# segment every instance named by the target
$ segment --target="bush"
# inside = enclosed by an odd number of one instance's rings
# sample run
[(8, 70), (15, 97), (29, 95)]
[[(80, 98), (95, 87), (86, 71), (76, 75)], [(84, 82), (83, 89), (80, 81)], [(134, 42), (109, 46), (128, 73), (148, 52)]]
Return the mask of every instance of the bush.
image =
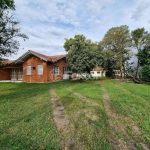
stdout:
[(143, 66), (141, 70), (139, 76), (140, 74), (140, 77), (143, 81), (150, 82), (150, 66), (146, 65), (144, 66)]

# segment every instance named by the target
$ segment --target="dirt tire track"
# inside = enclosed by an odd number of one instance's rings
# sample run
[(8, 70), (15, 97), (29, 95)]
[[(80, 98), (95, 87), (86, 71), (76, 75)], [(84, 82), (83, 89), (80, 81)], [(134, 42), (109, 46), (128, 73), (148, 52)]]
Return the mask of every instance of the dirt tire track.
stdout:
[(78, 97), (79, 98), (83, 100), (89, 104), (91, 106), (98, 106), (98, 104), (94, 102), (91, 102), (93, 101), (89, 99), (78, 93), (71, 89), (66, 87), (67, 89), (68, 90)]
[[(113, 144), (113, 149), (118, 150), (137, 150), (137, 148), (136, 148), (134, 143), (135, 143), (132, 139), (130, 142), (126, 143), (126, 140), (125, 142), (124, 138), (117, 139), (115, 136), (116, 133), (122, 133), (123, 135), (127, 135), (126, 127), (124, 123), (122, 122), (122, 118), (120, 118), (113, 108), (111, 102), (111, 101), (108, 94), (106, 92), (104, 87), (104, 83), (101, 81), (100, 83), (102, 90), (104, 94), (103, 93), (103, 98), (104, 106), (109, 117), (114, 118), (115, 120), (115, 122), (112, 122), (111, 120), (110, 125), (111, 133), (111, 137), (110, 141), (115, 144)], [(113, 136), (113, 140), (112, 138)]]
[(62, 149), (73, 150), (81, 149), (76, 145), (76, 140), (72, 137), (74, 137), (74, 133), (75, 131), (73, 125), (70, 124), (67, 114), (66, 114), (63, 106), (59, 100), (56, 94), (53, 89), (50, 89), (51, 101), (52, 101), (53, 111), (53, 116), (54, 122), (56, 125), (58, 131), (61, 137), (63, 142), (62, 145)]

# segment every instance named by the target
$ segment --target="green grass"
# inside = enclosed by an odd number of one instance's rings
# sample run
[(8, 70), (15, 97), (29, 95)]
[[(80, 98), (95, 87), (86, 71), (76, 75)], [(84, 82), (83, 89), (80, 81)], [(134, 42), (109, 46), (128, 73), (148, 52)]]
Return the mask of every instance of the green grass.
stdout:
[(137, 84), (135, 85), (134, 83), (130, 83), (126, 84), (125, 83), (121, 83), (120, 85), (134, 94), (140, 96), (146, 100), (146, 101), (150, 101), (150, 85), (141, 84)]
[[(150, 146), (150, 103), (148, 97), (148, 89), (149, 91), (149, 98), (150, 96), (150, 86), (146, 85), (140, 85), (129, 83), (124, 83), (118, 84), (122, 87), (124, 87), (130, 91), (132, 92), (129, 92), (125, 91), (120, 88), (113, 83), (109, 81), (105, 82), (105, 87), (111, 98), (113, 105), (113, 106), (119, 115), (123, 118), (124, 116), (132, 118), (134, 121), (139, 127), (142, 132), (142, 136), (137, 137), (136, 136), (138, 142), (140, 142), (141, 137), (143, 137)], [(130, 133), (132, 134), (133, 137), (134, 135), (134, 133)], [(145, 91), (146, 94), (144, 94), (144, 89)], [(146, 96), (143, 96), (144, 95)]]
[[(58, 132), (53, 119), (53, 111), (50, 93), (50, 88), (52, 88), (56, 93), (64, 108), (70, 122), (74, 128), (71, 137), (75, 145), (79, 145), (84, 149), (89, 149), (99, 150), (97, 149), (108, 150), (113, 149), (114, 146), (112, 132), (114, 132), (119, 141), (120, 137), (126, 141), (133, 139), (135, 140), (137, 149), (142, 149), (140, 145), (141, 142), (150, 145), (150, 98), (150, 85), (140, 85), (129, 83), (118, 83), (117, 87), (111, 80), (103, 80), (106, 91), (109, 94), (113, 108), (127, 127), (128, 136), (124, 136), (121, 132), (112, 131), (110, 127), (110, 123), (115, 121), (114, 118), (107, 115), (107, 111), (104, 106), (103, 99), (103, 94), (104, 94), (100, 85), (100, 80), (94, 80), (92, 81), (83, 82), (75, 81), (65, 81), (47, 84), (38, 84), (16, 83), (0, 83), (0, 149), (5, 150), (18, 150), (35, 149), (57, 150), (65, 148), (61, 145), (65, 143), (64, 138), (61, 133)], [(77, 92), (99, 105), (96, 106), (91, 106), (86, 102), (76, 96), (66, 88), (69, 88)], [(130, 122), (126, 122), (125, 118), (131, 118), (140, 129), (143, 135), (136, 135), (130, 125)], [(122, 88), (126, 89), (127, 91), (123, 90)], [(92, 118), (96, 117), (96, 119)]]
[(52, 110), (49, 91), (50, 85), (46, 84), (35, 84), (13, 83), (1, 83), (0, 86), (0, 136), (1, 134), (0, 141), (0, 149), (22, 150), (31, 149), (59, 149), (59, 137), (56, 130), (55, 126), (53, 122), (52, 114)]
[[(108, 126), (108, 118), (105, 111), (104, 106), (103, 108), (102, 98), (96, 100), (96, 96), (97, 96), (99, 97), (100, 87), (98, 84), (93, 86), (89, 86), (94, 84), (92, 83), (75, 83), (69, 82), (65, 83), (63, 82), (59, 82), (53, 86), (54, 89), (62, 103), (71, 122), (74, 126), (75, 130), (74, 132), (73, 139), (78, 139), (78, 140), (82, 146), (83, 149), (101, 149), (105, 150), (110, 149), (110, 145), (107, 141), (109, 131)], [(99, 104), (99, 106), (91, 106), (86, 102), (80, 99), (67, 89), (68, 87), (72, 89), (77, 89), (84, 95), (80, 90), (83, 89), (91, 90), (95, 86), (96, 86), (94, 90), (89, 93), (93, 93), (93, 101), (97, 101)], [(98, 118), (95, 120), (92, 119), (92, 115), (94, 115)], [(96, 94), (96, 89), (97, 89), (97, 93)], [(96, 95), (94, 95), (94, 91), (95, 93)], [(75, 144), (79, 144), (78, 142)], [(85, 96), (89, 97), (86, 95), (85, 95)], [(84, 91), (87, 92), (89, 91)]]

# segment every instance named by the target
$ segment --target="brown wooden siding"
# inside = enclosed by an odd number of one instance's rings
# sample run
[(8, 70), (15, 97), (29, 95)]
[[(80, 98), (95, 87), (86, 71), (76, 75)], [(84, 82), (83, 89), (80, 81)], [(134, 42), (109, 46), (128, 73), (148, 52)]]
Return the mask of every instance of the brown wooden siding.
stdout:
[[(26, 82), (50, 82), (58, 80), (63, 80), (63, 67), (66, 67), (66, 60), (64, 59), (59, 60), (58, 62), (52, 63), (48, 63), (35, 56), (33, 56), (27, 60), (23, 63), (23, 81)], [(8, 68), (0, 67), (0, 80), (11, 80), (11, 72), (12, 68)], [(58, 75), (53, 75), (52, 72), (52, 67), (53, 65), (58, 66), (60, 71)], [(37, 65), (43, 65), (43, 75), (38, 75), (38, 70)], [(31, 75), (27, 75), (27, 71), (26, 68), (27, 66), (31, 66)], [(20, 66), (18, 67), (16, 64), (16, 74), (18, 74), (18, 69)], [(15, 68), (15, 66), (12, 67)], [(17, 78), (18, 80), (18, 75)]]
[(10, 80), (11, 78), (11, 70), (9, 69), (5, 69), (4, 67), (0, 67), (0, 80)]
[[(57, 80), (63, 80), (63, 67), (66, 67), (66, 60), (64, 59), (59, 60), (58, 62), (52, 63), (48, 63), (47, 67), (48, 65), (47, 69), (48, 68), (47, 72), (48, 74), (47, 73), (48, 81), (49, 82), (51, 82)], [(60, 71), (59, 74), (60, 75), (53, 75), (52, 72), (52, 67), (53, 65), (58, 66)]]
[[(44, 61), (34, 56), (33, 56), (27, 60), (23, 63), (23, 81), (26, 82), (47, 82), (47, 63)], [(43, 75), (38, 75), (38, 72), (37, 65), (43, 65)], [(26, 71), (27, 73), (26, 68), (27, 66), (31, 66), (31, 75), (27, 75)], [(32, 68), (35, 67), (35, 69)]]

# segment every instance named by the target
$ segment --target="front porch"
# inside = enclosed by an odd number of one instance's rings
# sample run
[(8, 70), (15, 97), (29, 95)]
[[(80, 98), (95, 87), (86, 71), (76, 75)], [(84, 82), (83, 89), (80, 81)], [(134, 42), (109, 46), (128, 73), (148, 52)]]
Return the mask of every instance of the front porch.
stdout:
[(23, 79), (23, 68), (12, 68), (11, 71), (11, 81), (22, 81)]
[(22, 66), (5, 66), (1, 68), (0, 71), (0, 81), (2, 82), (6, 81), (4, 82), (17, 81), (22, 81), (23, 79), (23, 70)]
[(20, 83), (24, 81), (12, 80), (0, 80), (0, 82), (11, 82)]

